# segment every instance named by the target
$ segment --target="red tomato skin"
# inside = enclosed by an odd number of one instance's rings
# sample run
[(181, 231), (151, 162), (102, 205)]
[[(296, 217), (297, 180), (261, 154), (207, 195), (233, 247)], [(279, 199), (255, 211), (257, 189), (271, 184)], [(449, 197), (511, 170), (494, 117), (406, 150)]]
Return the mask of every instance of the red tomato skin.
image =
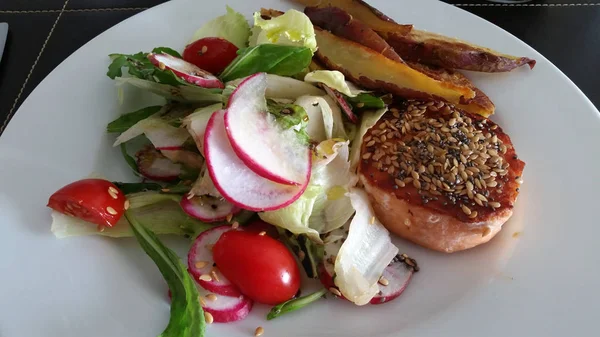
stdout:
[(208, 37), (197, 40), (186, 46), (182, 56), (184, 60), (193, 64), (213, 74), (217, 74), (223, 71), (237, 56), (238, 48), (230, 42), (224, 39), (215, 37)]
[(118, 222), (125, 210), (126, 196), (116, 186), (109, 181), (101, 179), (83, 179), (64, 186), (53, 194), (49, 199), (47, 206), (61, 213), (79, 218), (86, 221), (102, 226), (111, 227)]
[(223, 234), (213, 248), (213, 257), (217, 266), (224, 276), (237, 286), (244, 295), (257, 302), (271, 305), (275, 305), (293, 298), (300, 288), (300, 272), (293, 255), (282, 243), (268, 236), (246, 231), (231, 231)]

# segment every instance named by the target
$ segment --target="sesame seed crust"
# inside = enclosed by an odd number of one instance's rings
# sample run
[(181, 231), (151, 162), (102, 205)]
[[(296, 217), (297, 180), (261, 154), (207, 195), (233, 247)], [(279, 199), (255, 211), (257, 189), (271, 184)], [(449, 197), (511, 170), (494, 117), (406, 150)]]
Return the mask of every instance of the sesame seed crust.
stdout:
[(465, 112), (448, 103), (409, 100), (392, 107), (365, 136), (361, 150), (360, 172), (380, 188), (411, 204), (431, 209), (441, 214), (450, 215), (470, 224), (483, 222), (495, 214), (512, 210), (517, 197), (525, 162), (518, 159), (509, 137), (498, 125), (483, 117)]

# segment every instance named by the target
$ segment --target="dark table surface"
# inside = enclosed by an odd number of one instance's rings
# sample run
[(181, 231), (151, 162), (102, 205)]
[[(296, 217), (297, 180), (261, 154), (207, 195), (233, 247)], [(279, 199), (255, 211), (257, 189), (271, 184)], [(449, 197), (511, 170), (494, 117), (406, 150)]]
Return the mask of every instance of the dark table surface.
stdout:
[[(46, 76), (65, 58), (94, 37), (123, 20), (148, 8), (167, 1), (159, 0), (0, 0), (0, 22), (8, 22), (10, 27), (8, 40), (0, 65), (0, 128), (0, 135), (19, 106), (42, 79)], [(507, 30), (543, 54), (577, 84), (596, 106), (600, 108), (600, 78), (597, 74), (600, 63), (600, 0), (535, 0), (526, 4), (496, 4), (481, 0), (444, 0), (473, 13)]]

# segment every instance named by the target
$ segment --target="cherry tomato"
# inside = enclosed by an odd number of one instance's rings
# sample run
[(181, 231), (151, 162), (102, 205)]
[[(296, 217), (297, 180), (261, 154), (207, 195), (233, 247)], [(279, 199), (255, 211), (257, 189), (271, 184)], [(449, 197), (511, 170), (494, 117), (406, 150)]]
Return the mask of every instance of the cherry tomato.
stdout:
[(120, 219), (124, 212), (126, 200), (125, 196), (114, 184), (109, 181), (101, 179), (83, 179), (67, 185), (60, 189), (51, 196), (47, 206), (61, 213), (76, 217), (83, 220), (102, 226), (112, 227)]
[(224, 39), (215, 37), (206, 37), (198, 40), (186, 46), (186, 47), (183, 53), (183, 59), (213, 74), (217, 74), (221, 72), (236, 58), (238, 48), (230, 42)]
[(234, 231), (223, 233), (213, 248), (213, 257), (217, 266), (224, 276), (237, 286), (243, 294), (260, 303), (275, 305), (293, 298), (300, 288), (300, 272), (293, 256), (282, 243), (268, 236), (246, 231)]
[(242, 230), (254, 233), (259, 233), (264, 232), (269, 236), (275, 239), (279, 238), (279, 234), (276, 228), (276, 227), (261, 220), (257, 220), (243, 227), (241, 227)]

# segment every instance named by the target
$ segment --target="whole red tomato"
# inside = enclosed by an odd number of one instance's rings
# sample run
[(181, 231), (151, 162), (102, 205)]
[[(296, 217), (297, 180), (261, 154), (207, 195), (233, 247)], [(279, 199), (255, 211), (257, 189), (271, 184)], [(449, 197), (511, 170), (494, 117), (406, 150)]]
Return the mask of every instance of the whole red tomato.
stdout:
[(213, 74), (217, 74), (221, 72), (236, 58), (238, 48), (230, 42), (224, 39), (215, 37), (206, 37), (198, 40), (186, 46), (186, 47), (183, 53), (183, 59)]
[(268, 236), (253, 232), (235, 230), (223, 233), (213, 248), (213, 255), (215, 263), (224, 276), (238, 287), (242, 293), (257, 302), (272, 305), (278, 304), (293, 298), (300, 288), (300, 273), (294, 257), (288, 249), (280, 242)]
[(67, 185), (60, 189), (51, 196), (47, 206), (61, 213), (76, 217), (95, 224), (103, 226), (112, 227), (122, 216), (125, 210), (126, 197), (115, 185), (109, 181), (101, 179), (83, 179)]

